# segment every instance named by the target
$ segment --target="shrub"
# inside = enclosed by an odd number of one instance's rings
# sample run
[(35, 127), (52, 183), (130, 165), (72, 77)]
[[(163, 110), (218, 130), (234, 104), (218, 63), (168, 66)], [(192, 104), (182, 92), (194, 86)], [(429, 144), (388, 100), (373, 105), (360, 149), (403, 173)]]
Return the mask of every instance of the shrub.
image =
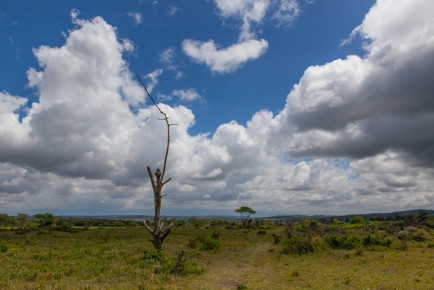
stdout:
[(144, 250), (144, 259), (146, 260), (157, 261), (161, 262), (164, 258), (164, 256), (165, 256), (163, 251), (154, 249)]
[(176, 255), (176, 257), (172, 257), (165, 255), (164, 251), (152, 249), (144, 251), (145, 257), (144, 255), (145, 260), (151, 261), (155, 264), (154, 267), (154, 272), (157, 274), (171, 274), (180, 275), (195, 274), (199, 274), (203, 273), (204, 269), (195, 262), (187, 260), (187, 252), (184, 250), (179, 251)]
[(345, 234), (341, 235), (335, 235), (327, 236), (325, 239), (331, 248), (338, 249), (352, 249), (357, 245), (361, 242), (360, 241), (359, 238)]
[(350, 221), (351, 224), (363, 224), (364, 222), (364, 221), (363, 217), (359, 216), (353, 216)]
[(257, 235), (264, 235), (267, 233), (263, 230), (259, 230), (257, 233)]
[(370, 235), (367, 236), (369, 237), (364, 238), (363, 241), (363, 245), (366, 246), (372, 245), (381, 246), (390, 247), (390, 246), (392, 242), (390, 239), (383, 239), (378, 237), (374, 237)]
[(172, 269), (171, 268), (171, 273), (180, 274), (185, 274), (186, 266), (186, 252), (183, 250), (181, 250), (177, 255), (176, 262)]
[(211, 238), (218, 240), (219, 239), (220, 233), (218, 232), (213, 232), (211, 236)]
[(296, 269), (292, 271), (290, 275), (292, 277), (298, 277), (299, 275), (299, 271), (300, 270)]
[(201, 243), (200, 248), (202, 250), (209, 251), (214, 250), (218, 250), (220, 246), (219, 242), (220, 241), (211, 237), (206, 237), (208, 238), (198, 238), (198, 241)]
[(205, 237), (197, 237), (196, 239), (190, 240), (187, 246), (190, 248), (194, 248), (194, 249), (199, 247), (200, 250), (210, 251), (214, 250), (218, 250), (220, 246), (219, 241), (219, 234), (218, 232), (214, 232), (211, 236)]
[(426, 240), (427, 240), (426, 234), (424, 230), (422, 229), (418, 229), (412, 226), (406, 226), (403, 231), (397, 233), (397, 237), (401, 240), (408, 241), (413, 241), (422, 242)]
[(193, 217), (188, 219), (188, 224), (196, 228), (200, 228), (206, 226), (208, 224), (208, 220), (204, 218), (199, 218)]
[(71, 224), (66, 222), (67, 223), (58, 224), (54, 226), (54, 230), (59, 231), (69, 232), (73, 232), (72, 226)]
[(312, 242), (311, 238), (307, 237), (297, 236), (292, 236), (292, 237), (285, 240), (283, 250), (282, 248), (282, 253), (287, 254), (296, 254), (300, 255), (310, 253), (315, 251), (314, 246)]
[(225, 220), (215, 219), (216, 220), (212, 220), (210, 224), (211, 227), (227, 227), (231, 225), (231, 223), (230, 222)]
[(41, 227), (47, 227), (51, 226), (54, 222), (55, 218), (53, 215), (54, 214), (46, 213), (44, 214), (37, 214), (33, 216), (33, 218), (38, 220), (40, 228)]
[(7, 246), (3, 245), (0, 245), (0, 253), (4, 253), (8, 250)]
[(274, 244), (278, 244), (282, 241), (280, 239), (281, 237), (277, 235), (273, 234), (274, 242)]
[(363, 250), (361, 249), (357, 249), (355, 253), (356, 256), (362, 256), (363, 254)]
[(200, 274), (204, 271), (203, 267), (198, 266), (196, 262), (188, 261), (187, 259), (187, 255), (186, 251), (182, 250), (177, 253), (176, 259), (172, 259), (172, 263), (168, 263), (168, 272), (171, 274), (183, 275), (192, 274)]
[(190, 248), (194, 249), (197, 248), (198, 244), (198, 243), (197, 239), (192, 239), (194, 240), (190, 240), (187, 246)]

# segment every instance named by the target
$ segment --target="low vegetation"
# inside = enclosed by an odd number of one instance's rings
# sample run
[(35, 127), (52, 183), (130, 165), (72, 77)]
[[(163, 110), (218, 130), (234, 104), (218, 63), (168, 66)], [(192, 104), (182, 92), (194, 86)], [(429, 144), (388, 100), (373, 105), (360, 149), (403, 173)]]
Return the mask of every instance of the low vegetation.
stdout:
[(95, 226), (100, 220), (80, 219), (64, 219), (48, 214), (40, 214), (31, 219), (27, 216), (20, 215), (15, 217), (0, 214), (0, 288), (15, 289), (53, 288), (60, 289), (99, 289), (103, 288), (154, 289), (294, 289), (300, 288), (327, 289), (341, 288), (362, 289), (368, 288), (381, 289), (433, 289), (434, 227), (434, 216), (421, 213), (410, 217), (381, 220), (358, 218), (350, 219), (346, 222), (337, 219), (320, 222), (313, 220), (286, 223), (256, 219), (251, 222), (232, 221), (213, 219), (195, 219), (179, 222), (165, 242), (164, 250), (156, 250), (149, 242), (144, 227), (133, 221), (108, 221)]

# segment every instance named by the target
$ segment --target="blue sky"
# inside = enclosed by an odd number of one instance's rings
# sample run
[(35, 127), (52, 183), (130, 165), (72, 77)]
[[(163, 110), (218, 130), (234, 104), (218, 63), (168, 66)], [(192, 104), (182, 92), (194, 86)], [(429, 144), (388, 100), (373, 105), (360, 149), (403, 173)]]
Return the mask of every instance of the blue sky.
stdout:
[(167, 187), (168, 194), (163, 211), (168, 214), (231, 214), (235, 208), (244, 205), (253, 207), (261, 214), (330, 214), (388, 211), (433, 207), (432, 174), (434, 137), (429, 125), (433, 118), (432, 54), (434, 50), (432, 13), (434, 8), (430, 1), (346, 0), (319, 1), (283, 0), (142, 1), (1, 1), (0, 6), (0, 119), (3, 123), (0, 133), (0, 212), (52, 212), (60, 214), (107, 214), (152, 212), (152, 197), (144, 168), (160, 166), (165, 135), (155, 111), (135, 79), (135, 73), (140, 75), (157, 101), (162, 103), (173, 121), (179, 124), (174, 130), (168, 170), (174, 180)]
[[(1, 42), (7, 44), (2, 47), (1, 62), (7, 69), (1, 70), (2, 89), (23, 96), (31, 96), (35, 91), (25, 87), (28, 81), (24, 72), (30, 67), (37, 67), (37, 63), (31, 49), (43, 45), (60, 47), (66, 39), (63, 34), (74, 28), (69, 15), (74, 8), (79, 11), (79, 18), (89, 20), (99, 15), (111, 25), (117, 27), (118, 37), (131, 39), (135, 46), (135, 51), (126, 56), (131, 71), (138, 73), (143, 76), (157, 69), (164, 69), (155, 92), (169, 95), (174, 89), (193, 88), (203, 97), (203, 102), (195, 102), (188, 105), (195, 111), (196, 124), (190, 129), (192, 133), (213, 132), (220, 124), (234, 120), (244, 123), (250, 119), (254, 113), (262, 109), (268, 109), (277, 114), (283, 108), (286, 96), (292, 87), (300, 78), (307, 67), (326, 63), (349, 54), (363, 54), (359, 38), (349, 45), (341, 46), (340, 44), (362, 20), (374, 1), (319, 1), (311, 4), (299, 2), (299, 14), (293, 20), (278, 27), (275, 21), (265, 17), (255, 28), (257, 35), (270, 43), (266, 53), (254, 60), (245, 63), (241, 68), (229, 73), (213, 73), (206, 66), (197, 64), (182, 52), (182, 43), (186, 38), (204, 41), (212, 39), (224, 48), (237, 42), (241, 20), (236, 17), (222, 18), (212, 1), (144, 1), (53, 1), (36, 2), (32, 1), (5, 1), (1, 10)], [(175, 52), (174, 60), (177, 70), (167, 70), (158, 57), (166, 50), (171, 48)], [(176, 80), (176, 72), (181, 72), (184, 76)], [(140, 24), (134, 19), (133, 15), (140, 15)], [(273, 14), (271, 7), (267, 14)]]

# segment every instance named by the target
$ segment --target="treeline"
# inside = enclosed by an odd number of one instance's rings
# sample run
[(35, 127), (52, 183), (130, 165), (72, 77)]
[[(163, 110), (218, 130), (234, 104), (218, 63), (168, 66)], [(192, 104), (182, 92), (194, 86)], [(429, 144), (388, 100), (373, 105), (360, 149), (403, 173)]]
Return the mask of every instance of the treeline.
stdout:
[(35, 229), (49, 229), (63, 231), (72, 231), (75, 229), (86, 229), (90, 227), (130, 227), (143, 226), (143, 222), (135, 220), (109, 220), (103, 219), (81, 218), (65, 218), (48, 213), (42, 214), (38, 214), (31, 216), (19, 212), (16, 216), (11, 216), (4, 213), (0, 215), (0, 227), (21, 231), (29, 231)]
[[(0, 215), (0, 226), (4, 229), (15, 230), (48, 229), (66, 231), (73, 231), (77, 229), (86, 229), (90, 227), (139, 227), (144, 226), (143, 220), (115, 219), (62, 217), (47, 213), (30, 216), (19, 212), (15, 217), (4, 213)], [(177, 227), (210, 228), (241, 229), (271, 229), (284, 228), (287, 224), (294, 222), (268, 218), (227, 219), (221, 218), (209, 218), (191, 217), (184, 219), (178, 219), (168, 218), (162, 221), (170, 223), (174, 221)], [(410, 226), (424, 226), (430, 228), (434, 228), (434, 216), (422, 210), (415, 214), (402, 217), (398, 216), (385, 218), (380, 216), (376, 217), (364, 218), (361, 216), (353, 216), (352, 218), (340, 219), (338, 218), (330, 219), (316, 220), (321, 224), (328, 225), (337, 224), (350, 226), (364, 224), (365, 226), (374, 225), (385, 227), (390, 225), (403, 227)], [(146, 221), (152, 226), (152, 218)]]

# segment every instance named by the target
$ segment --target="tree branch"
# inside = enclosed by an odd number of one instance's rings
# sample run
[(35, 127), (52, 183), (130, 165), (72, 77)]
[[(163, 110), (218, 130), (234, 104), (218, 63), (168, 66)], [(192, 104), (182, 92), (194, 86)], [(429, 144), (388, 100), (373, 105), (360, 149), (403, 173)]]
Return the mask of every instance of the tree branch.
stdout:
[(175, 226), (175, 222), (174, 224), (173, 222), (164, 229), (163, 228), (161, 232), (163, 235), (167, 232), (170, 231), (173, 226)]
[(155, 182), (155, 180), (150, 167), (148, 166), (147, 165), (147, 169), (152, 185), (153, 189), (157, 186)]
[(162, 183), (162, 187), (163, 186), (171, 180), (171, 178), (169, 178), (169, 179)]
[(147, 230), (151, 233), (154, 231), (147, 225), (146, 220), (145, 218), (144, 223), (144, 224)]
[(162, 111), (150, 94), (147, 88), (142, 81), (138, 75), (137, 73), (136, 75), (137, 77), (140, 82), (144, 88), (148, 96), (159, 111), (164, 117), (167, 127), (167, 143), (164, 161), (163, 169), (161, 177), (161, 180), (163, 180), (165, 175), (166, 169), (167, 160), (169, 151), (170, 143), (170, 128), (171, 124), (169, 123), (167, 115)]

